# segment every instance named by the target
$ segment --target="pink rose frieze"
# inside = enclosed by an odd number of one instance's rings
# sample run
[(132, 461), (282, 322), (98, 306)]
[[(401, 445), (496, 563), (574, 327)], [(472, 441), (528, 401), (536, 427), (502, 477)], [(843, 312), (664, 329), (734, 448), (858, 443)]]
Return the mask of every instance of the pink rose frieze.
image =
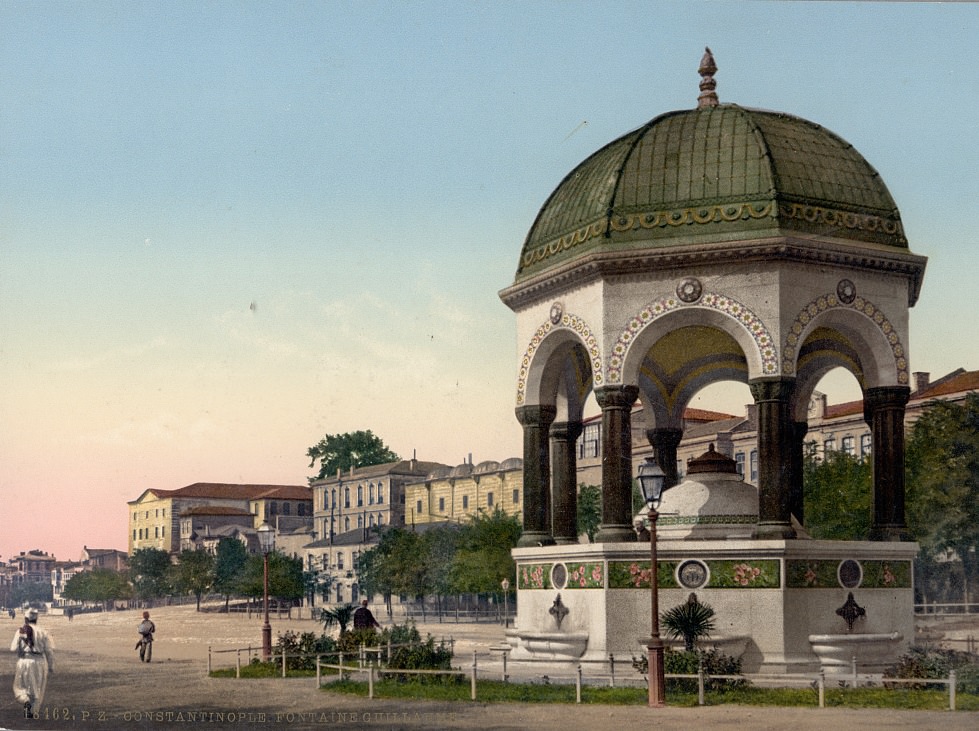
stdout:
[(545, 588), (545, 584), (544, 567), (540, 565), (535, 565), (531, 567), (525, 566), (521, 567), (521, 579), (523, 587), (541, 589)]
[(603, 564), (597, 563), (595, 564), (579, 564), (570, 569), (568, 580), (568, 588), (602, 588), (604, 585), (604, 575)]
[(743, 586), (748, 586), (761, 575), (761, 569), (750, 565), (746, 563), (741, 563), (734, 566), (734, 578), (735, 582)]
[(883, 567), (882, 578), (882, 583), (886, 586), (890, 586), (895, 584), (896, 580), (895, 576), (891, 570), (889, 565), (885, 564)]

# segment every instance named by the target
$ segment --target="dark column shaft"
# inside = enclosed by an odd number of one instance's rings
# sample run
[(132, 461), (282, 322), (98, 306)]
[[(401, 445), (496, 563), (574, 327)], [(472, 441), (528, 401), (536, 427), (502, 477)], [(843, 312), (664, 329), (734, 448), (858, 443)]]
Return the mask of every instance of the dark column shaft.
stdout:
[(582, 430), (581, 421), (556, 423), (550, 427), (550, 442), (552, 466), (551, 474), (552, 478), (552, 525), (554, 541), (559, 544), (577, 543), (578, 538), (577, 519), (577, 490), (576, 441)]
[(634, 386), (610, 386), (595, 390), (596, 398), (602, 409), (602, 522), (596, 537), (596, 542), (612, 542), (635, 541), (636, 536), (632, 526), (632, 503), (631, 410), (638, 395), (638, 389)]
[(804, 471), (805, 437), (808, 432), (808, 422), (792, 422), (792, 442), (790, 492), (790, 512), (800, 524), (804, 524)]
[(871, 533), (871, 540), (901, 540), (907, 538), (907, 530), (905, 522), (905, 478), (904, 467), (905, 445), (904, 423), (905, 407), (910, 395), (910, 388), (894, 386), (867, 389), (864, 394), (864, 408), (865, 420), (871, 426), (873, 466), (873, 511)]
[(554, 540), (551, 534), (550, 513), (550, 476), (548, 430), (556, 414), (556, 407), (543, 405), (517, 407), (516, 412), (517, 418), (523, 426), (523, 529), (517, 545), (521, 547), (553, 544)]
[(750, 382), (749, 386), (757, 407), (758, 418), (759, 490), (759, 524), (757, 532), (757, 538), (795, 538), (795, 532), (791, 525), (790, 514), (792, 466), (792, 426), (790, 402), (795, 380), (775, 377), (759, 379)]

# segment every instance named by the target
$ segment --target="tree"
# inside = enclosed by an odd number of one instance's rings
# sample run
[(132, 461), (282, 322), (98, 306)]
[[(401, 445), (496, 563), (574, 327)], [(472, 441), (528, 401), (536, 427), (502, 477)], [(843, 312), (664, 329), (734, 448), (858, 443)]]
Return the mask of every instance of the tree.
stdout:
[(320, 618), (324, 625), (324, 629), (329, 630), (336, 624), (339, 628), (339, 634), (342, 636), (346, 634), (349, 625), (352, 620), (355, 608), (352, 604), (336, 605), (331, 609), (322, 609), (320, 613)]
[[(302, 561), (285, 555), (278, 551), (272, 551), (269, 555), (269, 596), (287, 602), (302, 599), (304, 592)], [(264, 557), (260, 555), (253, 555), (249, 557), (242, 575), (240, 589), (243, 594), (253, 597), (264, 597)]]
[(170, 570), (172, 566), (169, 553), (163, 550), (154, 548), (136, 549), (130, 558), (129, 574), (137, 597), (144, 600), (153, 599), (167, 595), (172, 591)]
[(355, 468), (387, 463), (399, 460), (399, 456), (388, 448), (380, 438), (368, 430), (333, 435), (328, 434), (315, 445), (307, 450), (307, 455), (310, 459), (309, 467), (314, 467), (319, 462), (319, 469), (317, 475), (311, 478), (310, 482), (334, 475), (339, 471), (348, 471), (351, 467)]
[(89, 571), (80, 572), (71, 577), (66, 583), (62, 593), (63, 597), (73, 601), (102, 603), (106, 609), (113, 600), (128, 598), (131, 594), (132, 588), (124, 574), (104, 568), (95, 568)]
[(586, 534), (590, 542), (593, 542), (601, 523), (601, 490), (599, 486), (586, 484), (579, 487), (577, 499), (577, 529), (579, 534)]
[(869, 536), (871, 524), (872, 470), (871, 460), (858, 458), (840, 451), (828, 451), (820, 458), (815, 451), (815, 445), (811, 444), (804, 457), (803, 474), (805, 517), (805, 528), (813, 538), (828, 540), (866, 540)]
[(200, 612), (200, 603), (202, 595), (213, 585), (215, 576), (214, 570), (215, 564), (215, 556), (201, 549), (196, 550), (185, 550), (181, 552), (175, 573), (175, 584), (179, 589), (193, 594), (196, 599), (196, 609)]
[(521, 527), (519, 520), (497, 507), (493, 513), (480, 512), (472, 517), (469, 523), (462, 526), (452, 561), (452, 585), (455, 593), (497, 594), (501, 592), (501, 581), (505, 578), (514, 586), (516, 582), (516, 568), (510, 552), (516, 545), (520, 535)]
[(29, 604), (38, 606), (43, 603), (51, 601), (53, 597), (53, 588), (50, 582), (44, 582), (28, 581), (17, 585), (12, 588), (9, 597), (9, 601), (12, 606), (20, 606)]
[(247, 548), (239, 539), (226, 537), (219, 540), (217, 547), (215, 560), (213, 589), (217, 592), (223, 594), (226, 600), (225, 611), (229, 610), (230, 595), (239, 591), (242, 578), (248, 558)]
[(979, 582), (979, 440), (979, 394), (970, 392), (962, 404), (945, 401), (934, 401), (913, 426), (906, 451), (907, 485), (907, 518), (909, 527), (921, 546), (923, 568), (955, 565), (961, 568), (961, 596), (968, 602), (971, 588)]

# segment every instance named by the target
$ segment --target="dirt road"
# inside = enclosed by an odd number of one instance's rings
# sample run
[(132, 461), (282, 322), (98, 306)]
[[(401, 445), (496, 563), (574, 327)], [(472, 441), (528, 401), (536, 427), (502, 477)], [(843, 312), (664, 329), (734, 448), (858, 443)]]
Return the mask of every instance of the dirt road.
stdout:
[[(691, 709), (507, 703), (446, 703), (369, 700), (315, 690), (314, 679), (242, 680), (208, 678), (207, 672), (208, 645), (216, 665), (234, 666), (233, 655), (216, 651), (260, 644), (260, 618), (194, 612), (192, 607), (151, 609), (158, 630), (152, 664), (139, 663), (134, 647), (139, 613), (132, 611), (76, 616), (71, 623), (65, 617), (42, 616), (41, 623), (56, 640), (56, 665), (39, 718), (25, 721), (10, 692), (14, 659), (11, 653), (0, 665), (0, 729), (89, 729), (100, 731), (182, 728), (300, 731), (306, 729), (479, 729), (497, 731), (642, 728), (652, 723), (664, 728), (819, 729), (847, 727), (865, 729), (979, 729), (979, 713), (875, 711), (804, 708), (764, 708), (724, 706)], [(463, 666), (475, 648), (481, 655), (504, 637), (499, 625), (420, 625), (423, 635), (455, 637), (457, 658)], [(273, 634), (289, 629), (320, 632), (317, 622), (273, 620)], [(5, 648), (21, 620), (0, 619), (0, 636)]]

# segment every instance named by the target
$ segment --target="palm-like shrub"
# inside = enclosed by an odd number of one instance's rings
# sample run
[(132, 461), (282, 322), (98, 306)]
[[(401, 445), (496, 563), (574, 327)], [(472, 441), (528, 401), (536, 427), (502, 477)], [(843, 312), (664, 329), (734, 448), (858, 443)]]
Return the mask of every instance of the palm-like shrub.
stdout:
[(329, 630), (335, 625), (339, 626), (340, 636), (346, 635), (348, 627), (352, 621), (355, 607), (349, 603), (345, 605), (338, 605), (330, 609), (322, 609), (320, 613), (320, 619), (323, 623), (325, 629)]
[(661, 618), (661, 623), (671, 638), (684, 638), (685, 650), (690, 651), (694, 649), (695, 642), (699, 639), (708, 637), (715, 628), (714, 620), (715, 612), (711, 606), (700, 602), (692, 592), (687, 601), (665, 612)]

